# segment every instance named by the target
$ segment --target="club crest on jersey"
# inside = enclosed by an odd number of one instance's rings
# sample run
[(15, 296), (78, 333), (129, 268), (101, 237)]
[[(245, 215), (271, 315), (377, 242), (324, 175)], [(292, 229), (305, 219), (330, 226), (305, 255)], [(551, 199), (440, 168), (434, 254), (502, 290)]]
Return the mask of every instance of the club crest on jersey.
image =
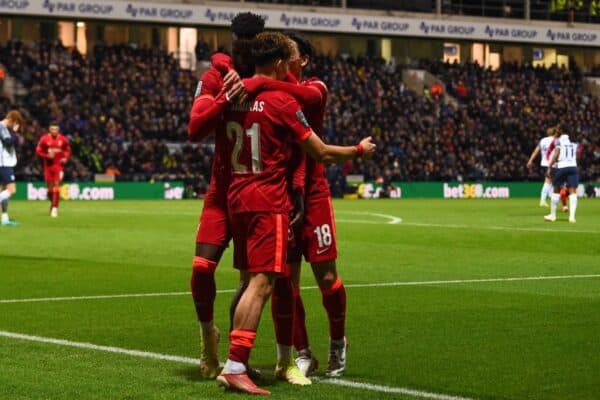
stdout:
[(202, 86), (203, 82), (204, 81), (200, 80), (197, 85), (196, 91), (195, 92), (194, 97), (198, 97), (201, 93)]
[(302, 124), (304, 126), (307, 128), (311, 127), (310, 126), (305, 116), (301, 110), (298, 110), (296, 114), (296, 115), (298, 119)]

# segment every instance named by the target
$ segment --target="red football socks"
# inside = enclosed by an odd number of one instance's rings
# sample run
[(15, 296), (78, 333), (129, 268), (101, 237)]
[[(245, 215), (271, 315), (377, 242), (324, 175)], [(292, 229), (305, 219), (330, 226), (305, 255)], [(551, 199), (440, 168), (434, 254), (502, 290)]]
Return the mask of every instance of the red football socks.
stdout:
[(54, 208), (58, 208), (60, 196), (60, 190), (58, 187), (54, 187), (50, 192), (51, 198), (51, 206)]
[(339, 340), (343, 339), (345, 332), (346, 297), (346, 291), (340, 278), (338, 277), (332, 286), (328, 289), (321, 288), (323, 304), (327, 312), (330, 326), (330, 338), (333, 340)]
[(297, 352), (309, 348), (308, 336), (306, 328), (305, 311), (302, 299), (300, 295), (300, 288), (294, 285), (295, 312), (293, 324), (293, 342)]
[(213, 320), (214, 303), (216, 296), (216, 286), (214, 273), (217, 263), (199, 256), (194, 257), (193, 269), (190, 284), (198, 320), (202, 322), (209, 322)]
[(248, 363), (250, 352), (252, 348), (256, 337), (256, 331), (246, 330), (241, 329), (239, 330), (232, 330), (230, 334), (230, 343), (229, 354), (228, 359), (234, 361), (242, 363), (246, 366)]
[(295, 300), (294, 296), (293, 285), (290, 278), (280, 278), (275, 280), (271, 302), (271, 311), (274, 324), (277, 343), (281, 345), (292, 346), (293, 342), (293, 332)]

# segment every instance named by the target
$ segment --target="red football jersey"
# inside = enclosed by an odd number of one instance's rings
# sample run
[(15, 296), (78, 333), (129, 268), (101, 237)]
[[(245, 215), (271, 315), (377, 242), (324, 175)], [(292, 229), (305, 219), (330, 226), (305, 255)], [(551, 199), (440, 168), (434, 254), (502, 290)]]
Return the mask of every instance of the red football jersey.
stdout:
[[(305, 106), (304, 111), (311, 127), (318, 136), (322, 138), (323, 124), (325, 112), (328, 93), (326, 85), (321, 81), (316, 78), (311, 78), (301, 83), (302, 85), (316, 87), (321, 93), (321, 102), (312, 106)], [(306, 184), (305, 191), (306, 195), (316, 195), (321, 194), (329, 196), (329, 187), (326, 174), (325, 166), (321, 163), (316, 161), (310, 157), (306, 157)]]
[(306, 140), (312, 132), (300, 106), (295, 99), (288, 94), (280, 91), (266, 91), (259, 94), (251, 101), (242, 105), (232, 105), (225, 115), (225, 134), (231, 141), (231, 182), (228, 193), (229, 213), (260, 212), (287, 213), (291, 208), (288, 186), (287, 173), (292, 155), (293, 142)]
[[(70, 144), (67, 138), (59, 133), (54, 137), (49, 133), (45, 133), (40, 139), (36, 148), (37, 155), (43, 158), (44, 168), (63, 168), (63, 160), (67, 161), (71, 154)], [(54, 154), (54, 158), (49, 158), (49, 154)]]

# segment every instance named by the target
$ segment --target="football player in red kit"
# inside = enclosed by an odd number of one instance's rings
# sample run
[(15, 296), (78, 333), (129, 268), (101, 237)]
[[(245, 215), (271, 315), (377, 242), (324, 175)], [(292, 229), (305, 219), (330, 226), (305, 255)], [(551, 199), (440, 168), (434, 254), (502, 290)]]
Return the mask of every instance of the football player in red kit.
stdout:
[[(201, 214), (196, 239), (196, 246), (191, 279), (191, 289), (202, 338), (200, 369), (202, 377), (213, 379), (219, 374), (218, 344), (220, 340), (219, 330), (214, 324), (213, 312), (216, 295), (215, 271), (223, 253), (231, 238), (227, 210), (227, 192), (230, 180), (230, 160), (228, 138), (222, 135), (216, 135), (210, 183)], [(260, 16), (250, 13), (240, 13), (232, 21), (231, 26), (234, 60), (225, 54), (217, 53), (211, 59), (213, 64), (200, 78), (191, 112), (188, 133), (191, 140), (200, 141), (209, 136), (222, 121), (222, 114), (229, 103), (243, 94), (244, 88), (238, 74), (250, 77), (254, 72), (253, 65), (247, 61), (250, 41), (264, 29), (264, 21)], [(232, 303), (233, 309), (240, 294), (236, 294)], [(235, 60), (237, 71), (232, 69)]]
[[(345, 372), (347, 342), (345, 336), (346, 291), (336, 268), (337, 249), (334, 213), (324, 165), (309, 157), (306, 160), (305, 172), (304, 203), (304, 219), (300, 227), (294, 230), (294, 245), (290, 250), (288, 256), (293, 284), (295, 309), (293, 342), (298, 352), (297, 366), (305, 376), (317, 369), (318, 363), (310, 348), (305, 322), (305, 312), (299, 289), (301, 259), (303, 255), (310, 264), (322, 294), (322, 302), (326, 310), (329, 321), (329, 354), (326, 375), (333, 377), (340, 376)], [(285, 32), (293, 42), (293, 54), (289, 64), (290, 73), (285, 82), (270, 80), (257, 81), (255, 78), (253, 84), (264, 90), (282, 90), (291, 95), (303, 106), (303, 110), (311, 127), (317, 135), (322, 136), (323, 122), (328, 93), (326, 85), (317, 78), (303, 79), (303, 68), (307, 66), (315, 51), (307, 38), (294, 32)], [(278, 297), (274, 296), (272, 304), (273, 309), (277, 309)]]
[(47, 185), (48, 197), (51, 202), (50, 215), (53, 219), (58, 216), (58, 211), (60, 195), (60, 183), (62, 182), (64, 174), (64, 167), (68, 160), (71, 154), (70, 144), (67, 138), (59, 132), (59, 128), (58, 123), (53, 122), (49, 124), (48, 132), (41, 137), (36, 148), (37, 155), (43, 159), (45, 181)]
[[(228, 193), (228, 206), (234, 242), (235, 267), (248, 271), (249, 282), (236, 308), (230, 338), (229, 358), (217, 380), (222, 386), (252, 394), (270, 394), (265, 390), (258, 388), (247, 375), (247, 364), (264, 304), (271, 295), (275, 277), (286, 272), (287, 234), (289, 226), (289, 212), (292, 207), (288, 184), (287, 168), (292, 161), (292, 145), (295, 141), (312, 157), (320, 162), (338, 162), (363, 156), (370, 157), (376, 148), (369, 137), (356, 146), (326, 146), (310, 127), (297, 101), (289, 94), (282, 91), (263, 91), (250, 101), (231, 106), (225, 115), (224, 131), (216, 134), (230, 137), (233, 143), (231, 149), (231, 181)], [(292, 54), (291, 41), (284, 35), (277, 33), (263, 33), (258, 35), (253, 46), (253, 56), (257, 75), (273, 79), (284, 79), (288, 71), (288, 63)]]

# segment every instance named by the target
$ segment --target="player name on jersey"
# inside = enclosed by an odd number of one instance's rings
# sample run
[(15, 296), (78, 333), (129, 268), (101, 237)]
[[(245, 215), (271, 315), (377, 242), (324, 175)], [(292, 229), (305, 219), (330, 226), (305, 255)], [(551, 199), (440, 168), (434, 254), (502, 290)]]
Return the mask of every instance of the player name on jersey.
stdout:
[(236, 103), (232, 104), (231, 109), (231, 111), (242, 112), (263, 112), (264, 108), (264, 101), (260, 101), (257, 100), (253, 101), (249, 101), (241, 103)]

